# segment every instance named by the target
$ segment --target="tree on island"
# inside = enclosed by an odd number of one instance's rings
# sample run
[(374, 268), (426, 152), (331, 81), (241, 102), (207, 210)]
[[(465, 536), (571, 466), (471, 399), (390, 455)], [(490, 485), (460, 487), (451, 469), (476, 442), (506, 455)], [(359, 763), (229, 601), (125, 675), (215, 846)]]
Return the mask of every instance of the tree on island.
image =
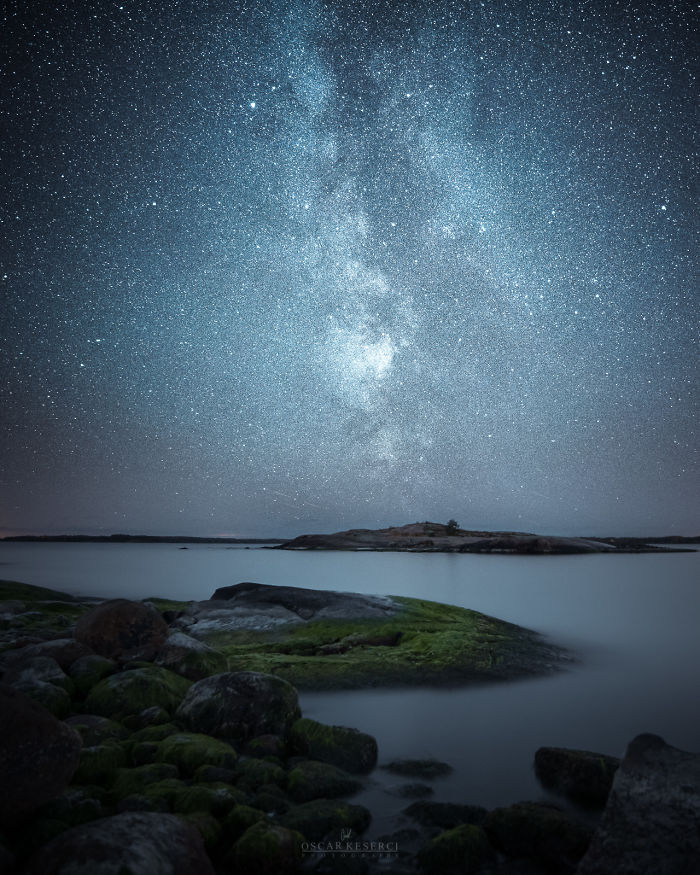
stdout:
[(446, 525), (446, 534), (451, 536), (453, 535), (457, 535), (459, 530), (459, 525), (457, 521), (451, 518)]

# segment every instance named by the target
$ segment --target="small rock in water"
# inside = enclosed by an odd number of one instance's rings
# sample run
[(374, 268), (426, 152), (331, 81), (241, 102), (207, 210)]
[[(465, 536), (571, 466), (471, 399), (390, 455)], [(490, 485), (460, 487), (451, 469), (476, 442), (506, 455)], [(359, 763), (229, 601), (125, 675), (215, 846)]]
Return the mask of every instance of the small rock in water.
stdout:
[(433, 759), (424, 759), (420, 760), (406, 759), (398, 759), (382, 765), (381, 768), (399, 775), (420, 778), (427, 780), (445, 776), (452, 772), (452, 768), (449, 764)]

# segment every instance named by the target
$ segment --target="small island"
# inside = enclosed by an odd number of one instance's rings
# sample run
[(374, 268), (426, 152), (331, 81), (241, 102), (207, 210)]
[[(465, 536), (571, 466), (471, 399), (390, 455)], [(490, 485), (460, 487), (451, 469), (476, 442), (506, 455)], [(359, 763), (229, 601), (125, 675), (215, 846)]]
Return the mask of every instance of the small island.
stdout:
[[(633, 537), (567, 537), (518, 532), (494, 532), (462, 529), (453, 519), (446, 524), (426, 521), (374, 530), (354, 529), (328, 534), (310, 534), (297, 537), (272, 549), (301, 550), (398, 551), (405, 552), (548, 554), (669, 552), (681, 552), (675, 545), (698, 544), (700, 537), (666, 536), (645, 539)], [(666, 547), (673, 544), (675, 548)]]

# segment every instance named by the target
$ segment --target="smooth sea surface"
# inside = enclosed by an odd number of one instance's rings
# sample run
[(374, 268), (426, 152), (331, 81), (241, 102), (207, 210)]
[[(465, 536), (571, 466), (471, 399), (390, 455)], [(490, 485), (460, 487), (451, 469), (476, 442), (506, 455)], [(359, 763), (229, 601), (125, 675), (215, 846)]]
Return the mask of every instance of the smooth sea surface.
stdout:
[[(47, 586), (74, 594), (104, 597), (206, 599), (217, 587), (245, 581), (326, 589), (411, 596), (467, 607), (531, 628), (573, 651), (578, 660), (556, 675), (537, 679), (449, 689), (423, 688), (301, 694), (304, 715), (326, 722), (355, 727), (374, 735), (379, 742), (380, 764), (396, 757), (434, 757), (452, 764), (453, 774), (433, 783), (436, 799), (494, 806), (526, 799), (552, 799), (539, 785), (533, 771), (534, 752), (543, 745), (588, 749), (620, 756), (632, 738), (643, 731), (657, 733), (674, 746), (698, 752), (700, 745), (700, 553), (558, 556), (537, 556), (316, 552), (291, 552), (215, 545), (131, 544), (0, 543), (0, 578)], [(371, 835), (386, 833), (408, 801), (392, 795), (392, 788), (403, 780), (377, 768), (356, 801), (370, 806), (375, 814)]]

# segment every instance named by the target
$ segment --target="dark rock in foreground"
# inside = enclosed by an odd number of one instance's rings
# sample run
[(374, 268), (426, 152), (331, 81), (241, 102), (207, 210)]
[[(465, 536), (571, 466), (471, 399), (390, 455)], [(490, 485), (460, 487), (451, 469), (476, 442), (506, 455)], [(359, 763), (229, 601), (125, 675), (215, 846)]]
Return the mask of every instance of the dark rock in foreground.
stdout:
[(600, 825), (577, 871), (578, 875), (691, 875), (700, 871), (700, 755), (679, 750), (668, 745), (658, 736), (647, 734), (636, 737), (630, 744), (617, 772)]
[(214, 870), (204, 848), (199, 831), (177, 816), (161, 813), (129, 812), (98, 820), (69, 830), (47, 844), (30, 861), (23, 875), (68, 875), (77, 871), (99, 875), (166, 875), (214, 875)]
[(77, 767), (82, 743), (78, 733), (55, 717), (39, 704), (24, 694), (4, 684), (0, 684), (0, 822), (7, 825), (17, 822), (49, 800), (59, 795), (69, 783)]
[(620, 763), (618, 758), (592, 752), (549, 747), (542, 747), (535, 753), (535, 768), (537, 776), (544, 786), (561, 793), (574, 801), (589, 805), (604, 806), (611, 789), (615, 773)]
[(75, 638), (101, 656), (122, 661), (137, 660), (151, 660), (167, 640), (168, 627), (161, 615), (155, 608), (142, 602), (135, 602), (122, 599), (115, 599), (96, 606), (81, 617), (76, 625)]

